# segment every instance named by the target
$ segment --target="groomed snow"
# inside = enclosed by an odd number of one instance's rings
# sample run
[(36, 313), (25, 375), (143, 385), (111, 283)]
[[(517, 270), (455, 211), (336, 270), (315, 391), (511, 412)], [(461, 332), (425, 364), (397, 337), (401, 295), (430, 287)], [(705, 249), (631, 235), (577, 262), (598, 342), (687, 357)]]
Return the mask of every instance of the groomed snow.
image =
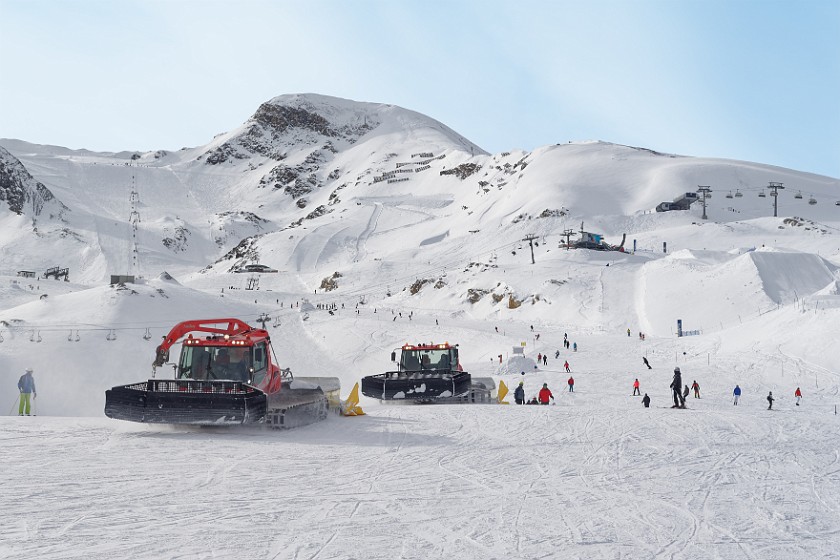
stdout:
[[(327, 138), (293, 130), (277, 146), (289, 167), (317, 161), (319, 186), (303, 209), (281, 189), (256, 186), (279, 161), (256, 157), (205, 164), (207, 152), (242, 136), (249, 123), (202, 146), (169, 154), (96, 153), (3, 140), (5, 147), (69, 209), (66, 220), (0, 212), (0, 407), (0, 453), (2, 520), (0, 559), (342, 558), (834, 559), (840, 549), (840, 344), (840, 211), (837, 179), (744, 162), (685, 157), (599, 142), (582, 142), (490, 155), (438, 122), (395, 107), (306, 95), (271, 100), (324, 112), (337, 127), (381, 120), (383, 127), (323, 150)], [(514, 387), (523, 379), (528, 398), (547, 382), (556, 397), (555, 406), (383, 404), (363, 397), (364, 417), (338, 418), (291, 431), (145, 426), (103, 417), (105, 389), (151, 377), (155, 345), (180, 320), (236, 317), (256, 326), (265, 316), (279, 363), (299, 376), (337, 376), (345, 396), (363, 376), (391, 369), (390, 352), (409, 341), (458, 343), (466, 371)], [(632, 254), (561, 249), (562, 232), (583, 228), (636, 251)], [(653, 206), (706, 183), (715, 189), (704, 221), (698, 203), (688, 212), (654, 213)], [(34, 367), (38, 393), (35, 417), (17, 417), (15, 382), (26, 367)], [(688, 398), (688, 410), (672, 410), (668, 385), (677, 364), (687, 385), (698, 380), (702, 399)], [(373, 179), (429, 152), (437, 158), (399, 184)], [(785, 182), (778, 219), (761, 193), (769, 181)], [(256, 260), (280, 272), (260, 275), (230, 273), (232, 266)], [(69, 266), (70, 282), (42, 278), (49, 266)], [(482, 165), (466, 179), (440, 174), (463, 164)], [(630, 393), (636, 377), (653, 402), (648, 410)], [(141, 220), (132, 227), (129, 195), (136, 187)], [(136, 283), (108, 285), (110, 274), (136, 273)], [(570, 362), (576, 392), (569, 393), (563, 361)], [(243, 238), (252, 236), (248, 254), (231, 252)], [(735, 383), (745, 391), (739, 407), (730, 400)], [(676, 337), (677, 319), (697, 336)], [(534, 264), (524, 236), (535, 235)], [(18, 270), (36, 270), (38, 278), (16, 277)], [(797, 386), (805, 393), (800, 407), (792, 399)], [(728, 189), (740, 189), (744, 197), (726, 199)], [(328, 277), (338, 284), (333, 292), (321, 286)], [(771, 390), (777, 399), (771, 412), (765, 398)], [(320, 205), (333, 212), (305, 217)], [(564, 333), (579, 351), (563, 349)], [(172, 377), (169, 366), (155, 375)]]

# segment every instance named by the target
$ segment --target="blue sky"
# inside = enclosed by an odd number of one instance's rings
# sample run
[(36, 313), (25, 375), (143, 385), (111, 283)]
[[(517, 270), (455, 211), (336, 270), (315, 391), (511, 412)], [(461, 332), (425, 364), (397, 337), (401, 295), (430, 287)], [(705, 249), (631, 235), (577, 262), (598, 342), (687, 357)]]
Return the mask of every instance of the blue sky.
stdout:
[(597, 139), (680, 154), (747, 160), (840, 178), (840, 0), (759, 1), (755, 0), (405, 1), (344, 0), (272, 1), (116, 1), (0, 0), (0, 135), (32, 142), (107, 151), (169, 149), (201, 145), (244, 122), (262, 102), (284, 93), (314, 92), (362, 101), (392, 103), (438, 119), (490, 152), (581, 140)]

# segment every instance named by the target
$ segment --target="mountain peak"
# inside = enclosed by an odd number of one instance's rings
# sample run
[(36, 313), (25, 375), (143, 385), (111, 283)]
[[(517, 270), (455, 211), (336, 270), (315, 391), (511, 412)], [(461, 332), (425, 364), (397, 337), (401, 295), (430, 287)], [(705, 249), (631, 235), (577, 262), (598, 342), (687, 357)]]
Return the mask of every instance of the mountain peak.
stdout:
[(456, 149), (472, 154), (488, 154), (482, 149), (442, 123), (420, 113), (389, 104), (362, 102), (312, 93), (300, 93), (277, 96), (261, 104), (255, 113), (240, 127), (226, 134), (221, 135), (205, 147), (206, 163), (211, 164), (247, 159), (255, 155), (281, 160), (292, 150), (299, 148), (311, 149), (327, 145), (335, 153), (347, 149), (360, 141), (378, 136), (389, 136), (389, 143), (411, 141), (416, 144), (429, 144), (429, 149)]

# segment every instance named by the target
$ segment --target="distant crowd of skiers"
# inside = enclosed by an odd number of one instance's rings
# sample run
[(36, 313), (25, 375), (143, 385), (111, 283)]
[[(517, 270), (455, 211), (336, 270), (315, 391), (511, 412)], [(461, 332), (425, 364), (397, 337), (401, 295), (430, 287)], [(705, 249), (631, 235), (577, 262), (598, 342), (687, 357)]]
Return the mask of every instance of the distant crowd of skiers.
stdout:
[[(670, 385), (672, 392), (674, 404), (671, 408), (686, 409), (685, 402), (691, 392), (696, 399), (700, 399), (700, 385), (695, 379), (691, 386), (682, 383), (682, 375), (679, 367), (675, 367), (672, 381)], [(529, 400), (526, 399), (524, 381), (520, 381), (514, 392), (515, 403), (520, 405), (529, 404), (549, 405), (554, 401), (554, 397), (546, 382), (536, 395)], [(637, 377), (632, 384), (632, 396), (641, 396), (640, 382)], [(733, 391), (734, 405), (738, 405), (742, 390), (737, 383)], [(574, 393), (575, 377), (570, 376), (567, 381), (568, 391)], [(796, 401), (796, 406), (800, 406), (802, 395), (801, 389), (797, 387), (794, 394)], [(767, 410), (771, 410), (775, 399), (771, 390), (766, 398), (769, 405)], [(642, 403), (645, 408), (649, 408), (651, 400), (646, 392), (642, 399)], [(568, 372), (568, 361), (565, 366)], [(525, 375), (524, 370), (520, 375)]]

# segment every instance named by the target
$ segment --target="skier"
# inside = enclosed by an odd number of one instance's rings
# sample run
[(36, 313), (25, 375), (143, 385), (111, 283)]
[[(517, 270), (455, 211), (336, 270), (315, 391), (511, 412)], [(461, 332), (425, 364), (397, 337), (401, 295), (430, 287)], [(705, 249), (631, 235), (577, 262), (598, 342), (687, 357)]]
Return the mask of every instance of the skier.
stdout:
[(675, 366), (674, 372), (674, 376), (670, 387), (673, 393), (674, 405), (672, 408), (685, 408), (685, 400), (681, 392), (681, 385), (682, 385), (680, 368)]
[(520, 381), (517, 387), (514, 392), (514, 396), (516, 404), (521, 405), (525, 404), (524, 383), (523, 381)]
[(638, 379), (636, 378), (633, 384), (633, 396), (640, 395), (640, 383)]
[(649, 363), (646, 357), (643, 357), (643, 363), (649, 368), (647, 369), (652, 369), (652, 368)]
[(692, 385), (692, 389), (694, 393), (694, 398), (700, 398), (699, 391), (699, 385), (696, 380), (694, 380)]
[(802, 397), (802, 395), (801, 391), (799, 387), (798, 386), (795, 392), (796, 403), (796, 407), (800, 405), (800, 401)]
[(542, 362), (542, 354), (540, 353), (538, 353), (537, 363)]
[(626, 332), (627, 332), (627, 336), (630, 337), (631, 335), (631, 331), (629, 327)]
[(568, 378), (569, 392), (574, 392), (574, 380), (572, 376), (570, 376), (569, 380)]
[(33, 368), (27, 368), (24, 374), (19, 378), (18, 387), (20, 394), (19, 415), (21, 416), (25, 415), (30, 416), (30, 394), (32, 394), (34, 399), (37, 395), (34, 380), (32, 376), (33, 372)]
[(547, 354), (545, 355), (543, 355), (543, 365), (546, 366), (547, 366)]
[(650, 398), (646, 392), (642, 400), (643, 404), (645, 408), (649, 408), (650, 404)]
[(544, 383), (542, 388), (539, 392), (538, 397), (539, 395), (539, 403), (543, 405), (549, 405), (549, 399), (554, 400), (553, 395), (549, 389), (547, 383)]
[(559, 355), (560, 353), (558, 349), (555, 353), (555, 359), (558, 359), (559, 357)]
[(570, 367), (570, 366), (567, 360), (566, 360), (564, 364), (565, 371), (567, 372), (571, 372)]
[(770, 391), (767, 397), (767, 400), (769, 404), (768, 409), (769, 411), (770, 409), (771, 411), (774, 400), (775, 400), (772, 394), (772, 391)]
[(741, 388), (736, 383), (736, 387), (735, 387), (733, 392), (734, 398), (734, 405), (738, 406), (739, 399), (741, 395)]
[(578, 348), (576, 341), (573, 345), (573, 351), (576, 352), (577, 352), (577, 348)]

